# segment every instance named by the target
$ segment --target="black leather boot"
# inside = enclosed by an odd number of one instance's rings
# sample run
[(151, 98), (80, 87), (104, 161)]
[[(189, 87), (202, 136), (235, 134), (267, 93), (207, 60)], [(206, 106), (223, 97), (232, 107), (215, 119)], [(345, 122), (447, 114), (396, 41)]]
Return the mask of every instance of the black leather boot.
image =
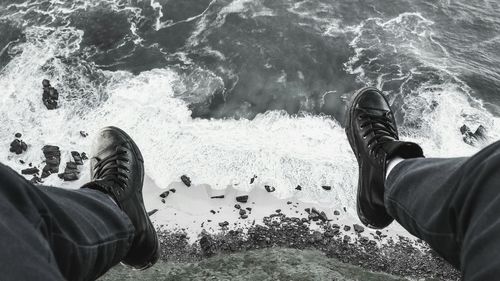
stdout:
[(135, 228), (135, 237), (127, 256), (123, 259), (122, 263), (140, 270), (148, 268), (155, 264), (159, 257), (160, 250), (158, 238), (155, 229), (148, 216), (144, 205), (142, 193), (144, 174), (144, 163), (143, 158), (139, 149), (133, 140), (123, 131), (115, 127), (106, 127), (101, 130), (94, 142), (92, 150), (91, 167), (91, 174), (92, 182), (82, 187), (98, 190), (107, 194), (113, 198), (118, 205), (130, 219)]
[(385, 180), (387, 163), (391, 158), (398, 156), (404, 158), (424, 157), (421, 147), (414, 143), (399, 141), (398, 133), (393, 113), (386, 99), (377, 88), (364, 88), (355, 94), (349, 107), (346, 120), (346, 131), (349, 142), (358, 162), (359, 168), (359, 175), (357, 197), (357, 212), (362, 223), (369, 227), (379, 229), (389, 225), (394, 219), (386, 212), (384, 201)]

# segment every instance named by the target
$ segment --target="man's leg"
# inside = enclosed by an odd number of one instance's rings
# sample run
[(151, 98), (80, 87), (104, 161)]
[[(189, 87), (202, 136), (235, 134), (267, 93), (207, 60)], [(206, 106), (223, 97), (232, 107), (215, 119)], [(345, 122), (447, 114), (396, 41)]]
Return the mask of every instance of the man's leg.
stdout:
[(67, 190), (50, 187), (36, 187), (8, 167), (0, 164), (0, 236), (0, 247), (2, 251), (0, 258), (0, 280), (94, 280), (122, 260), (127, 253), (134, 237), (134, 227), (129, 219), (106, 194), (91, 189)]
[(410, 232), (420, 238), (428, 242), (430, 246), (456, 267), (461, 269), (464, 275), (464, 280), (497, 280), (500, 273), (500, 141), (469, 158), (439, 159), (408, 159), (398, 164), (390, 173), (386, 182), (385, 203), (388, 213)]

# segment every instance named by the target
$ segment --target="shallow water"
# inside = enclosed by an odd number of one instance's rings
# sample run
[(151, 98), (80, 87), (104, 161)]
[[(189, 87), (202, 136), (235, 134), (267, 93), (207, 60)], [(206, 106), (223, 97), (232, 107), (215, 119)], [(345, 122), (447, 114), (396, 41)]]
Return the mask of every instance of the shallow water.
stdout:
[(144, 272), (138, 272), (130, 270), (120, 265), (98, 280), (106, 281), (117, 280), (223, 280), (285, 280), (290, 281), (295, 280), (299, 281), (306, 280), (325, 280), (346, 281), (363, 280), (370, 281), (409, 280), (384, 274), (372, 273), (352, 265), (348, 265), (327, 257), (322, 253), (318, 251), (283, 249), (275, 248), (214, 257), (197, 263), (166, 263), (162, 262)]

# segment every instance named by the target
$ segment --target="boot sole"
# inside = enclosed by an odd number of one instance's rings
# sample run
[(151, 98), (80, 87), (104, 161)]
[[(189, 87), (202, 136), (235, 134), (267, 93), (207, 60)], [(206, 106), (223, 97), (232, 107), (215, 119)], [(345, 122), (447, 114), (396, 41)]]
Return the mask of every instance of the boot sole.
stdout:
[[(354, 107), (353, 105), (357, 103), (362, 94), (367, 91), (372, 90), (380, 92), (377, 88), (371, 87), (366, 87), (357, 91), (353, 96), (350, 102), (349, 107), (349, 111), (346, 120), (345, 129), (348, 140), (351, 147), (354, 153), (358, 163), (359, 171), (361, 168), (361, 164), (359, 160), (359, 154), (356, 143), (353, 136), (355, 135), (354, 129), (352, 125), (351, 117), (354, 113)], [(357, 214), (361, 222), (366, 226), (375, 229), (380, 229), (384, 228), (392, 222), (392, 221), (385, 225), (375, 225), (371, 224), (364, 214), (362, 210), (359, 198), (360, 198), (361, 194), (361, 188), (360, 183), (362, 182), (361, 177), (361, 173), (359, 173), (357, 195)], [(388, 103), (387, 99), (382, 95), (385, 101)]]
[[(129, 265), (123, 262), (121, 263), (124, 265), (138, 271), (146, 270), (155, 264), (158, 260), (160, 256), (160, 245), (157, 233), (155, 228), (148, 216), (146, 211), (144, 208), (145, 216), (146, 218), (153, 229), (155, 233), (156, 247), (152, 255), (148, 258), (146, 264), (139, 266), (135, 266)], [(124, 131), (119, 128), (113, 126), (109, 126), (102, 129), (103, 130), (110, 129), (118, 132), (125, 138), (128, 143), (130, 143), (134, 152), (138, 157), (141, 162), (144, 163), (144, 159), (138, 147), (131, 137)], [(143, 183), (144, 179), (145, 171), (143, 170), (141, 174), (142, 180)]]

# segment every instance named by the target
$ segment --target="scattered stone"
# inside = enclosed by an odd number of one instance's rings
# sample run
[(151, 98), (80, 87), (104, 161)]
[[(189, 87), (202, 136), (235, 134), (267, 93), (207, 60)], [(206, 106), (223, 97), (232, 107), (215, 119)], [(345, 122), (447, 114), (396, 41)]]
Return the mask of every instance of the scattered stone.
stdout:
[(382, 232), (378, 230), (377, 229), (376, 234), (379, 236), (383, 235), (382, 234)]
[(219, 225), (221, 227), (226, 227), (230, 224), (226, 221), (222, 222), (220, 222)]
[(467, 125), (463, 125), (460, 129), (460, 131), (463, 137), (463, 141), (467, 144), (474, 146), (476, 145), (478, 141), (483, 141), (487, 140), (487, 132), (486, 128), (482, 125), (479, 126), (474, 133), (471, 130)]
[(305, 210), (309, 215), (311, 213), (311, 209), (309, 208), (305, 208)]
[(347, 225), (344, 226), (344, 231), (350, 231), (351, 229), (351, 227)]
[(329, 191), (333, 188), (330, 186), (322, 186), (323, 189), (327, 191)]
[(335, 216), (339, 216), (340, 214), (341, 213), (337, 210), (335, 210), (334, 213)]
[(19, 161), (23, 166), (25, 163), (26, 162), (20, 159)]
[(85, 152), (82, 152), (81, 155), (82, 160), (88, 160), (88, 157)]
[(216, 214), (216, 211), (212, 210), (209, 211), (213, 214)]
[(161, 201), (164, 205), (166, 202), (166, 200), (165, 199), (161, 199)]
[(176, 189), (172, 189), (174, 188), (170, 189), (170, 192), (175, 193), (176, 193)]
[(279, 214), (280, 212), (281, 214), (281, 209), (277, 209), (275, 212)]
[(356, 233), (360, 233), (364, 232), (364, 227), (357, 224), (354, 224), (353, 226)]
[(160, 198), (167, 198), (170, 193), (170, 191), (166, 191), (160, 194)]
[(191, 180), (188, 176), (184, 175), (182, 176), (181, 177), (181, 181), (188, 187), (192, 186), (191, 185)]
[(250, 212), (252, 211), (252, 208), (250, 207), (245, 208)]
[(84, 131), (80, 131), (80, 135), (85, 138), (88, 137), (88, 133)]
[(10, 143), (10, 152), (15, 153), (18, 155), (19, 155), (26, 151), (27, 149), (27, 144), (21, 140), (17, 139), (16, 139)]
[(302, 189), (302, 188), (299, 184), (295, 189), (299, 191), (303, 190)]
[(236, 204), (235, 203), (234, 208), (239, 209), (241, 209), (241, 206), (239, 204)]
[(204, 235), (200, 240), (200, 246), (203, 257), (210, 257), (214, 255), (214, 244), (212, 239), (208, 235)]
[(56, 109), (58, 105), (58, 101), (59, 95), (58, 91), (50, 85), (50, 81), (46, 79), (42, 80), (43, 90), (42, 100), (47, 109), (50, 110)]
[(251, 184), (252, 184), (256, 181), (254, 180), (258, 178), (257, 177), (255, 174), (254, 177), (251, 178), (250, 183)]
[(287, 201), (287, 205), (291, 205), (293, 203), (291, 201)]
[(148, 216), (152, 216), (153, 215), (157, 212), (158, 212), (158, 209), (154, 209), (148, 212)]
[(221, 195), (217, 196), (212, 196), (211, 199), (223, 199), (226, 197), (224, 195)]
[(239, 210), (239, 215), (242, 216), (246, 214), (246, 210), (242, 209)]
[(38, 168), (34, 167), (35, 168), (30, 168), (22, 170), (21, 173), (24, 175), (31, 175), (38, 174), (40, 170)]
[(35, 175), (30, 181), (32, 184), (37, 184), (42, 183), (41, 177), (40, 179), (39, 177)]
[(344, 212), (348, 212), (347, 211), (346, 207), (343, 207)]
[(275, 187), (269, 186), (270, 185), (265, 185), (265, 188), (267, 192), (274, 192), (276, 190)]
[(248, 195), (243, 195), (245, 196), (240, 196), (236, 197), (236, 201), (240, 203), (247, 203), (248, 199)]
[(20, 133), (16, 133), (15, 136), (17, 138), (21, 138), (22, 136), (22, 134)]
[(248, 217), (249, 216), (245, 214), (240, 217), (243, 219), (247, 219)]
[(46, 178), (52, 174), (60, 172), (59, 171), (59, 169), (61, 153), (59, 149), (59, 147), (55, 146), (47, 145), (42, 148), (42, 150), (46, 159), (45, 162), (46, 164), (42, 171), (42, 178)]
[(71, 154), (73, 158), (75, 163), (78, 165), (83, 165), (83, 160), (79, 152), (75, 151), (72, 151)]
[(64, 173), (59, 174), (58, 176), (65, 181), (74, 181), (79, 179), (80, 172), (79, 171), (76, 163), (74, 162), (68, 162), (67, 161), (66, 166)]

